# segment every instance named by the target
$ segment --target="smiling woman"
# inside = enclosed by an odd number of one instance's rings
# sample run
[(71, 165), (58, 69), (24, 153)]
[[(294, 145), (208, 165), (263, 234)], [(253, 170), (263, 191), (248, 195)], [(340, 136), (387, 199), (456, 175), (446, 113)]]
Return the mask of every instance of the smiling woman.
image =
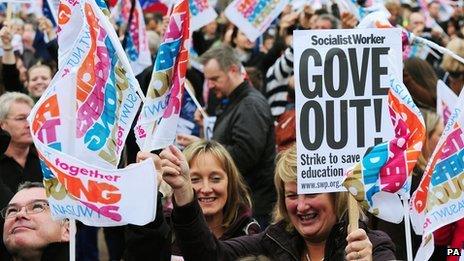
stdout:
[[(195, 199), (190, 180), (194, 175), (187, 165), (185, 159), (177, 149), (171, 147), (161, 152), (163, 178), (173, 189), (173, 193), (176, 204), (173, 211), (172, 217), (175, 233), (178, 238), (182, 252), (186, 260), (232, 260), (251, 255), (264, 255), (274, 260), (292, 260), (296, 261), (307, 260), (395, 260), (394, 244), (385, 233), (368, 229), (361, 221), (358, 229), (348, 232), (346, 212), (347, 206), (347, 193), (328, 193), (297, 195), (296, 150), (294, 146), (280, 154), (276, 164), (275, 183), (278, 199), (274, 214), (274, 222), (262, 233), (250, 236), (245, 236), (224, 241), (215, 240), (214, 235), (208, 231), (208, 224), (200, 213), (204, 206)], [(209, 165), (213, 165), (210, 160)]]
[[(260, 233), (260, 228), (257, 222), (252, 218), (251, 201), (248, 189), (231, 156), (223, 146), (214, 141), (206, 141), (202, 140), (193, 143), (186, 148), (183, 153), (173, 147), (166, 148), (160, 155), (164, 160), (156, 161), (159, 165), (164, 166), (162, 171), (175, 168), (173, 164), (175, 154), (182, 158), (183, 167), (189, 169), (190, 175), (185, 181), (191, 184), (190, 191), (195, 198), (200, 211), (197, 215), (204, 216), (207, 226), (207, 231), (212, 233), (215, 240), (229, 240), (240, 236)], [(159, 216), (161, 203), (159, 199), (157, 214), (155, 221), (143, 227), (130, 226), (127, 235), (128, 241), (126, 245), (125, 260), (183, 260), (183, 252), (181, 246), (182, 240), (176, 235), (172, 245), (169, 236), (161, 239), (158, 235), (163, 234), (163, 215)], [(163, 256), (156, 253), (156, 247), (162, 248)], [(175, 187), (175, 183), (170, 185)]]
[(196, 194), (203, 213), (207, 221), (208, 226), (216, 237), (220, 238), (225, 231), (235, 222), (243, 211), (251, 212), (251, 202), (248, 189), (230, 155), (223, 146), (214, 141), (199, 141), (190, 145), (183, 151), (190, 168), (192, 186)]

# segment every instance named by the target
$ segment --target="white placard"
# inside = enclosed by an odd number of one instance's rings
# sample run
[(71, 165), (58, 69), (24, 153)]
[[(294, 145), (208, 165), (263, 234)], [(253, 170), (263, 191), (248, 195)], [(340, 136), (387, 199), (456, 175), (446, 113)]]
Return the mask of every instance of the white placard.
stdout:
[[(387, 94), (389, 86), (389, 72), (402, 72), (401, 35), (400, 29), (388, 29), (317, 30), (306, 30), (294, 31), (294, 59), (296, 88), (297, 136), (297, 152), (298, 194), (345, 191), (341, 181), (347, 169), (360, 160), (368, 147), (390, 139), (394, 136), (387, 105)], [(393, 66), (389, 66), (388, 59), (392, 59)], [(401, 74), (397, 77), (402, 79)]]

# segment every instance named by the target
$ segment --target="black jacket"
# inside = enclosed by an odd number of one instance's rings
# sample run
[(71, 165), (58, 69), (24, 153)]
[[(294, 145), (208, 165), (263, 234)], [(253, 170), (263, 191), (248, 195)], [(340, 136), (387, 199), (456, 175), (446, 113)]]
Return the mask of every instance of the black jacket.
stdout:
[[(68, 261), (69, 259), (69, 242), (58, 242), (54, 243), (50, 243), (45, 249), (43, 249), (42, 255), (40, 260), (43, 261)], [(6, 255), (1, 255), (0, 257), (2, 257), (1, 261), (9, 261), (14, 259), (7, 253), (4, 254)]]
[[(303, 239), (296, 231), (292, 232), (288, 232), (285, 228), (286, 224), (282, 222), (269, 226), (264, 232), (250, 236), (245, 236), (223, 241), (217, 241), (207, 227), (204, 217), (199, 214), (201, 210), (197, 201), (193, 202), (181, 207), (175, 207), (172, 218), (176, 235), (179, 239), (180, 245), (186, 261), (200, 260), (204, 261), (235, 260), (238, 258), (253, 255), (265, 255), (273, 260), (292, 261), (300, 261), (304, 247), (304, 243)], [(340, 222), (333, 227), (326, 242), (325, 255), (324, 260), (344, 260), (346, 243), (346, 222)], [(373, 260), (379, 261), (395, 259), (395, 246), (388, 236), (383, 232), (368, 229), (363, 223), (360, 223), (360, 227), (366, 230), (368, 236), (373, 246)]]
[[(168, 223), (163, 214), (163, 210), (161, 202), (162, 194), (158, 192), (157, 211), (155, 220), (147, 225), (143, 226), (128, 225), (125, 232), (126, 246), (124, 256), (124, 260), (128, 261), (137, 260), (167, 261), (171, 261), (171, 254), (178, 255), (182, 255), (180, 248), (178, 246), (177, 241), (173, 242), (171, 227)], [(251, 216), (251, 210), (244, 208), (240, 208), (237, 220), (227, 228), (219, 240), (226, 240), (245, 235), (260, 233), (260, 227)], [(203, 216), (200, 209), (199, 215)]]
[(229, 103), (217, 116), (212, 139), (217, 141), (223, 145), (231, 155), (240, 171), (250, 187), (252, 192), (254, 215), (260, 216), (269, 214), (275, 201), (275, 192), (273, 182), (274, 162), (276, 154), (275, 145), (274, 123), (268, 103), (261, 93), (252, 87), (245, 81), (236, 88), (229, 96)]

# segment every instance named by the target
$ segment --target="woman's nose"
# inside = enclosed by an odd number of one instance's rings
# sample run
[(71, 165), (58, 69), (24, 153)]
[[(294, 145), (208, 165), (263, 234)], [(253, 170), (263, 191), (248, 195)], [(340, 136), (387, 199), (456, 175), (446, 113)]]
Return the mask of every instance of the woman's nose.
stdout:
[(299, 211), (303, 211), (309, 208), (308, 200), (306, 199), (305, 195), (298, 195), (297, 204), (297, 210)]
[(210, 193), (212, 192), (212, 188), (209, 182), (210, 181), (204, 181), (203, 184), (202, 188), (199, 190), (203, 193)]

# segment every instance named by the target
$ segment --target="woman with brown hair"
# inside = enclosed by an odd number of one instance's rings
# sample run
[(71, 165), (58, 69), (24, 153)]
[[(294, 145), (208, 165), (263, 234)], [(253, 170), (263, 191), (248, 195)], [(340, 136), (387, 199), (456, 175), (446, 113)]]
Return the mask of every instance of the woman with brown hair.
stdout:
[[(259, 224), (252, 218), (251, 201), (248, 189), (232, 158), (225, 148), (217, 142), (201, 140), (193, 143), (184, 149), (183, 153), (190, 170), (189, 182), (195, 194), (201, 210), (206, 221), (208, 229), (217, 240), (225, 240), (245, 235), (260, 233)], [(125, 260), (183, 260), (182, 254), (179, 248), (178, 242), (180, 238), (171, 237), (169, 225), (165, 222), (165, 218), (169, 218), (169, 214), (164, 217), (160, 199), (164, 196), (159, 194), (156, 220), (144, 227), (130, 226), (126, 234), (128, 236), (126, 247)], [(153, 156), (156, 164), (162, 164), (163, 160), (159, 160), (155, 155), (141, 152), (138, 156), (139, 161)], [(162, 183), (160, 190), (166, 195), (171, 194)]]

